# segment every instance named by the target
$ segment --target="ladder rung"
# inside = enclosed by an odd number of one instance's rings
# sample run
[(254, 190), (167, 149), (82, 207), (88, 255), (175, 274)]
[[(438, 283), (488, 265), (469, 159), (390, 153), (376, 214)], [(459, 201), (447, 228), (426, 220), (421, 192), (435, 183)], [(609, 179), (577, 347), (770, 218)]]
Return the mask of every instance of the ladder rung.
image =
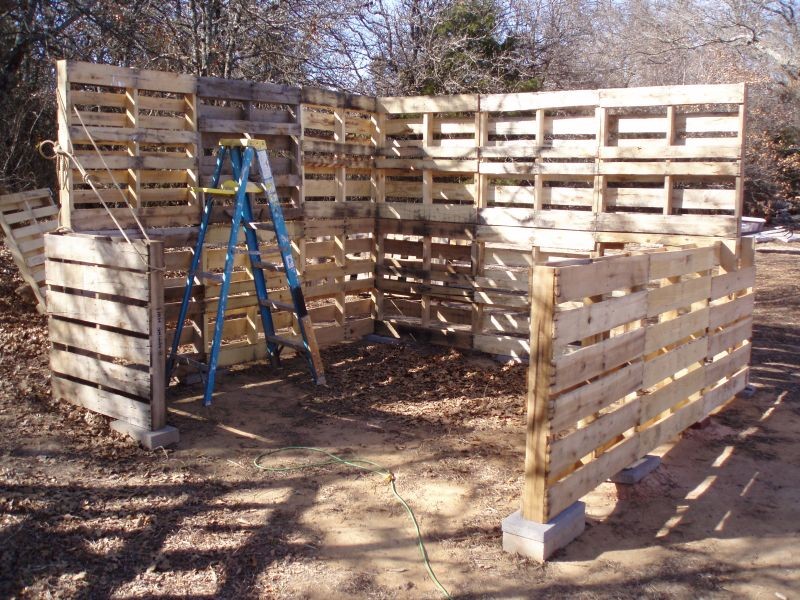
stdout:
[(189, 365), (199, 369), (203, 372), (208, 372), (208, 365), (192, 358), (184, 355), (177, 355), (175, 358), (176, 363)]
[(234, 253), (239, 254), (247, 254), (256, 257), (280, 254), (280, 247), (273, 247), (265, 249), (257, 250), (253, 250), (237, 248), (234, 251)]
[(284, 266), (279, 264), (264, 262), (259, 260), (254, 262), (254, 266), (263, 270), (279, 273), (285, 272)]
[(269, 299), (259, 301), (261, 305), (276, 310), (282, 310), (289, 311), (295, 313), (295, 308), (292, 304)]
[(260, 222), (249, 222), (248, 225), (251, 229), (258, 230), (275, 231), (274, 223)]
[(292, 339), (277, 336), (269, 335), (265, 335), (267, 342), (273, 342), (277, 344), (290, 347), (302, 352), (306, 352), (306, 348), (303, 342)]
[(200, 272), (196, 275), (201, 278), (221, 283), (223, 282), (224, 278), (222, 274), (215, 273), (209, 272)]

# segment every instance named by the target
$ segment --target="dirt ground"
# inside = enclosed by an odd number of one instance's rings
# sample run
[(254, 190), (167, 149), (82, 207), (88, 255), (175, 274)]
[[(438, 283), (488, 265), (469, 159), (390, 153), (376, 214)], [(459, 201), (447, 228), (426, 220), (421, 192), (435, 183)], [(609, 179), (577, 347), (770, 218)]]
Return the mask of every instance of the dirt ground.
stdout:
[(261, 364), (224, 375), (211, 409), (200, 406), (198, 386), (173, 391), (168, 420), (181, 430), (181, 442), (176, 449), (147, 451), (109, 430), (106, 419), (49, 399), (45, 319), (12, 292), (19, 282), (6, 251), (0, 258), (0, 598), (439, 598), (424, 570), (409, 521), (382, 478), (335, 467), (275, 474), (256, 470), (252, 460), (262, 451), (289, 445), (315, 446), (380, 462), (396, 472), (398, 489), (417, 513), (434, 569), (443, 583), (457, 598), (800, 598), (800, 245), (778, 245), (760, 249), (752, 380), (758, 391), (753, 398), (735, 400), (705, 428), (689, 430), (667, 453), (659, 470), (633, 488), (606, 483), (587, 496), (587, 530), (545, 566), (502, 552), (500, 520), (518, 508), (522, 480), (524, 368), (430, 347), (353, 344), (324, 352), (331, 388), (322, 392), (309, 385), (305, 366), (293, 359), (278, 373)]

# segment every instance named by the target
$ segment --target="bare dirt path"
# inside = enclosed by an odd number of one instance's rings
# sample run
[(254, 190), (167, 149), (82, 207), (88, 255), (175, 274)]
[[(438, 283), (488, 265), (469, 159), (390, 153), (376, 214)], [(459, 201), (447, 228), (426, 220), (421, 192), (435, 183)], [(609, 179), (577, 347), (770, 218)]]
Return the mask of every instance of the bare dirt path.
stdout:
[(256, 470), (251, 463), (260, 451), (286, 445), (312, 445), (381, 462), (396, 472), (398, 488), (418, 514), (435, 572), (456, 598), (800, 598), (800, 347), (800, 261), (783, 246), (758, 255), (759, 279), (752, 380), (759, 390), (754, 398), (734, 400), (707, 428), (687, 432), (652, 476), (632, 489), (605, 483), (587, 497), (588, 528), (584, 534), (544, 566), (502, 553), (499, 521), (517, 508), (522, 479), (524, 369), (432, 347), (350, 345), (325, 353), (331, 388), (323, 394), (308, 384), (303, 364), (291, 360), (279, 374), (260, 365), (224, 376), (211, 409), (200, 407), (198, 387), (175, 391), (169, 419), (181, 429), (182, 441), (176, 450), (147, 452), (108, 430), (106, 420), (48, 399), (45, 320), (12, 293), (17, 284), (6, 252), (0, 258), (0, 597), (39, 598), (440, 598), (423, 569), (408, 520), (380, 477), (334, 468), (271, 474)]

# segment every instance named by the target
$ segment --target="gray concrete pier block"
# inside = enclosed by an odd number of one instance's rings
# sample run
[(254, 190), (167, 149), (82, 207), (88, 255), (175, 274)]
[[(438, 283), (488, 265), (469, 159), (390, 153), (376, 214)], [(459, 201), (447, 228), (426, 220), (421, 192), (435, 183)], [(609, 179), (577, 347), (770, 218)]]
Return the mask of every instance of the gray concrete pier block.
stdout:
[(568, 507), (547, 523), (543, 524), (527, 520), (522, 517), (520, 510), (502, 520), (503, 542), (503, 549), (508, 552), (522, 555), (540, 561), (545, 561), (557, 550), (567, 545), (581, 534), (585, 527), (585, 503), (578, 501)]

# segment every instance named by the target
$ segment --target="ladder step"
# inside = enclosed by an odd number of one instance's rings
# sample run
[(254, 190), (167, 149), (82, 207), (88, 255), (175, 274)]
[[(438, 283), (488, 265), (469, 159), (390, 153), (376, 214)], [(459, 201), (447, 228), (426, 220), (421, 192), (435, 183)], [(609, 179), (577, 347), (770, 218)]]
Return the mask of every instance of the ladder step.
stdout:
[(256, 257), (272, 255), (277, 255), (281, 253), (280, 248), (276, 246), (264, 249), (252, 251), (248, 249), (236, 248), (234, 251), (235, 254), (247, 254)]
[(265, 300), (261, 300), (260, 303), (263, 306), (270, 308), (274, 310), (282, 310), (289, 311), (295, 313), (295, 308), (292, 304), (269, 299)]
[(273, 223), (263, 222), (248, 222), (247, 224), (251, 229), (256, 230), (275, 231), (275, 227)]
[(222, 284), (224, 279), (223, 274), (208, 272), (197, 272), (197, 276), (203, 279), (214, 281)]
[(176, 355), (175, 362), (179, 364), (185, 364), (194, 367), (198, 369), (202, 372), (208, 372), (208, 365), (202, 362), (196, 360), (190, 357), (183, 355)]
[(288, 338), (271, 335), (265, 335), (267, 342), (273, 342), (277, 344), (293, 348), (300, 352), (307, 352), (304, 343), (300, 340), (296, 340)]
[(260, 261), (255, 261), (254, 266), (263, 270), (280, 273), (285, 272), (284, 266), (282, 265)]

